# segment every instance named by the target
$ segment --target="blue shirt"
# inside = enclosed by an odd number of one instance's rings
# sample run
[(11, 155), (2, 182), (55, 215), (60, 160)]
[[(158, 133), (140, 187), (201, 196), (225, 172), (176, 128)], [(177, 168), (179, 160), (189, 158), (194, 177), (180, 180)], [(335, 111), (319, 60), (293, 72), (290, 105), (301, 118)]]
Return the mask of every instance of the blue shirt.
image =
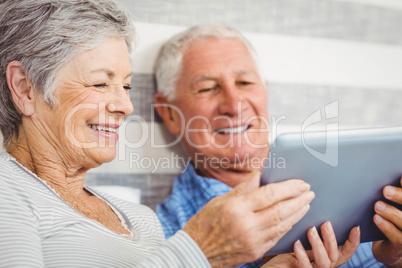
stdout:
[(350, 261), (339, 267), (344, 268), (353, 268), (357, 267), (362, 268), (379, 268), (386, 267), (385, 265), (377, 261), (374, 257), (372, 253), (372, 242), (368, 242), (366, 243), (361, 243), (359, 247), (353, 256)]
[[(223, 195), (233, 189), (219, 180), (203, 177), (197, 174), (192, 164), (189, 164), (186, 169), (185, 172), (177, 177), (174, 182), (172, 192), (164, 201), (156, 207), (156, 213), (162, 225), (165, 235), (167, 239), (175, 234), (179, 230), (183, 228), (189, 219), (205, 206), (211, 199), (217, 196)], [(342, 268), (372, 268), (387, 267), (376, 261), (372, 254), (371, 243), (362, 243), (350, 261), (342, 266)], [(259, 267), (261, 260), (255, 262), (238, 266), (242, 268), (248, 268)]]

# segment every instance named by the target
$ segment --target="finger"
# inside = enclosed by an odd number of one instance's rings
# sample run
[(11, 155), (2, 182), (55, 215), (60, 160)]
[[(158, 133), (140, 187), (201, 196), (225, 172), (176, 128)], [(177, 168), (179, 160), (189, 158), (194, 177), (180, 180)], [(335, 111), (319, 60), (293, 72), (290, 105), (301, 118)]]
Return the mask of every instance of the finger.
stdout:
[(400, 229), (402, 229), (402, 211), (401, 211), (393, 206), (389, 205), (384, 202), (380, 201), (378, 201), (377, 203), (376, 201), (374, 208), (375, 208), (375, 212), (383, 218), (390, 222), (394, 224)]
[(329, 258), (331, 262), (336, 262), (338, 258), (338, 247), (335, 234), (331, 223), (327, 222), (322, 225), (321, 226), (321, 233), (323, 238), (324, 244), (324, 246), (327, 252)]
[(360, 226), (359, 226), (352, 228), (347, 241), (345, 242), (343, 246), (339, 248), (339, 255), (338, 260), (336, 264), (341, 265), (345, 263), (350, 260), (350, 259), (353, 255), (359, 246), (360, 242)]
[(319, 267), (330, 267), (331, 262), (330, 261), (327, 252), (321, 239), (318, 234), (316, 227), (315, 226), (311, 228), (310, 228), (307, 234), (308, 239), (312, 247), (312, 251), (314, 256), (314, 261), (317, 265)]
[(255, 220), (262, 230), (275, 225), (282, 224), (282, 222), (290, 217), (304, 208), (306, 211), (306, 213), (309, 208), (308, 204), (309, 205), (315, 196), (314, 192), (309, 191), (295, 198), (279, 202), (274, 205), (264, 209), (265, 210), (260, 210), (255, 213)]
[(297, 240), (294, 245), (294, 251), (296, 258), (298, 262), (298, 266), (301, 267), (312, 267), (308, 256), (300, 240)]
[(271, 260), (278, 255), (271, 255), (269, 256), (263, 256), (262, 260), (261, 261), (260, 265), (262, 265), (269, 262)]
[[(311, 206), (307, 205), (301, 209), (297, 211), (292, 215), (278, 224), (265, 229), (258, 232), (262, 240), (263, 238), (264, 240), (266, 245), (267, 251), (275, 245), (292, 227), (295, 224), (302, 218), (303, 218), (308, 211), (310, 207)], [(265, 221), (268, 221), (269, 218), (265, 217)]]
[(264, 209), (272, 205), (281, 201), (296, 197), (307, 191), (310, 189), (310, 185), (300, 180), (289, 180), (277, 183), (272, 183), (264, 186), (254, 191), (247, 194), (245, 200), (249, 205), (250, 209), (254, 211)]
[[(378, 262), (385, 263), (393, 263), (398, 261), (399, 259), (400, 252), (397, 248), (396, 252), (394, 248), (389, 240), (381, 240), (379, 241), (373, 241), (372, 248), (373, 255)], [(392, 267), (400, 267), (398, 266), (389, 266)]]
[(402, 231), (398, 229), (395, 225), (380, 216), (381, 215), (376, 214), (374, 216), (374, 222), (378, 228), (382, 231), (389, 241), (394, 244), (399, 244), (402, 239)]
[(383, 190), (383, 194), (385, 198), (399, 204), (402, 204), (402, 188), (391, 186), (385, 186)]

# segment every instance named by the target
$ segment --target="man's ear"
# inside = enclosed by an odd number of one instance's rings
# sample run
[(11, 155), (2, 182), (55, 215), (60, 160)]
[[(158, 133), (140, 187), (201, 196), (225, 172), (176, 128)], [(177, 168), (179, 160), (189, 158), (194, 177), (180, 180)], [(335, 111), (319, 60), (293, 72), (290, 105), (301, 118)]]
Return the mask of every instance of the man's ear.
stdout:
[(158, 114), (161, 118), (171, 134), (177, 136), (182, 133), (181, 132), (182, 120), (184, 119), (180, 110), (175, 106), (169, 102), (168, 101), (166, 96), (165, 96), (161, 93), (157, 93), (154, 98), (155, 108)]
[(8, 64), (6, 71), (7, 83), (13, 99), (15, 105), (22, 115), (30, 116), (34, 113), (35, 103), (35, 96), (33, 87), (31, 82), (27, 76), (24, 69), (22, 65), (19, 61), (13, 61)]

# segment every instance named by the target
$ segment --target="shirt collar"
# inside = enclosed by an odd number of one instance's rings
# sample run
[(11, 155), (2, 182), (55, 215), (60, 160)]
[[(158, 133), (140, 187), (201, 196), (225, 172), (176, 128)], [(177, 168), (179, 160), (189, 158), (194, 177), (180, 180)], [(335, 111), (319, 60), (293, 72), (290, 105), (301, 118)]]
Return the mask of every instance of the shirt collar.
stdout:
[(204, 177), (198, 174), (197, 173), (192, 163), (190, 163), (187, 167), (183, 175), (190, 177), (193, 182), (195, 187), (209, 200), (217, 196), (223, 195), (224, 194), (232, 190), (232, 188), (224, 183), (216, 179), (212, 178)]

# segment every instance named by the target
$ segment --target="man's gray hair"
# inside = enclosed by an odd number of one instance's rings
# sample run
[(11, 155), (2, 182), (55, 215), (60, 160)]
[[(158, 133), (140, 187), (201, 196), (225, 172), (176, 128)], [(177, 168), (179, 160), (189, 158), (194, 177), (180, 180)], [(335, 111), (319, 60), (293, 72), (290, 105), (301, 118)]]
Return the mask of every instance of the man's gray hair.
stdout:
[(195, 41), (210, 37), (219, 39), (232, 38), (239, 40), (246, 46), (252, 57), (255, 63), (261, 79), (264, 79), (264, 73), (259, 59), (255, 50), (249, 41), (238, 31), (228, 26), (216, 24), (217, 25), (203, 25), (195, 26), (170, 38), (160, 49), (154, 65), (154, 71), (156, 79), (157, 91), (163, 94), (170, 101), (175, 99), (176, 91), (176, 85), (182, 70), (182, 59), (184, 54), (190, 45)]
[(4, 141), (5, 149), (9, 146), (12, 136), (18, 133), (21, 117), (13, 102), (6, 78), (6, 69), (9, 63), (15, 60), (21, 63), (35, 90), (43, 94), (45, 100), (52, 106), (57, 105), (57, 99), (54, 93), (57, 73), (68, 61), (78, 54), (87, 50), (95, 48), (101, 44), (107, 37), (116, 37), (124, 39), (130, 52), (134, 46), (135, 30), (128, 13), (118, 7), (113, 0), (0, 0), (0, 128)]

